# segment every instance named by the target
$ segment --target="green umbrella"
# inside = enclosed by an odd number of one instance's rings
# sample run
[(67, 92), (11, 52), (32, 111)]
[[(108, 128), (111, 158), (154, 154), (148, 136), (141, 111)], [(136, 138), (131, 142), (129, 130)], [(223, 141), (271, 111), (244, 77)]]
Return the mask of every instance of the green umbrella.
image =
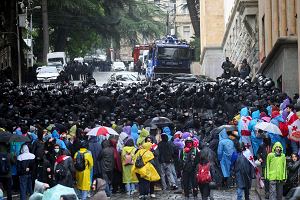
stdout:
[(76, 197), (76, 199), (78, 199), (74, 189), (69, 187), (67, 187), (59, 184), (49, 189), (44, 192), (43, 200), (60, 200), (60, 197), (63, 195), (75, 195)]

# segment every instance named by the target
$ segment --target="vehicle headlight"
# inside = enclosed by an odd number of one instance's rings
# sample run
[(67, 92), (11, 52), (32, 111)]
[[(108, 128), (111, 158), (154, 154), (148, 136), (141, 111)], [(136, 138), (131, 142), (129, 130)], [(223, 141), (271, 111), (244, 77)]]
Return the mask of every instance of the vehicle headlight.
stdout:
[(52, 80), (57, 79), (56, 75), (55, 77), (49, 77), (48, 79)]

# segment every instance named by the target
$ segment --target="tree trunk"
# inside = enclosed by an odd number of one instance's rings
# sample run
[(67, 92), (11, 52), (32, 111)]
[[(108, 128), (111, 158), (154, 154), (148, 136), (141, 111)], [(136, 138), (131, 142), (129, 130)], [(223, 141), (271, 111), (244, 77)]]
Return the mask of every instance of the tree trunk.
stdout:
[(49, 49), (49, 36), (48, 21), (48, 17), (47, 4), (47, 0), (42, 0), (42, 10), (43, 32), (43, 62), (46, 63), (47, 63), (47, 56)]
[(200, 36), (200, 17), (198, 13), (199, 5), (199, 0), (187, 0), (187, 4), (190, 15), (191, 21), (194, 29), (195, 35), (198, 39)]
[(64, 52), (65, 50), (67, 39), (67, 30), (63, 27), (58, 27), (58, 29), (56, 31), (56, 37), (54, 49), (55, 52)]

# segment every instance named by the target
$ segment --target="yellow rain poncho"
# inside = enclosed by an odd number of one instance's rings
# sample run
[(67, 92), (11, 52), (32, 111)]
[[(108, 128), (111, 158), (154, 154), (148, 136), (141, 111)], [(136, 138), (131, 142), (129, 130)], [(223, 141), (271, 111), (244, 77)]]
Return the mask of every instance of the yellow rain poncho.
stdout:
[(138, 174), (143, 178), (151, 182), (154, 182), (160, 180), (160, 177), (154, 166), (149, 162), (153, 159), (154, 159), (154, 155), (153, 154), (150, 150), (152, 143), (147, 142), (142, 145), (143, 149), (140, 149), (136, 154), (134, 160), (140, 155), (142, 155), (142, 158), (145, 165), (141, 168), (136, 168), (134, 164), (132, 168), (132, 173), (134, 173)]

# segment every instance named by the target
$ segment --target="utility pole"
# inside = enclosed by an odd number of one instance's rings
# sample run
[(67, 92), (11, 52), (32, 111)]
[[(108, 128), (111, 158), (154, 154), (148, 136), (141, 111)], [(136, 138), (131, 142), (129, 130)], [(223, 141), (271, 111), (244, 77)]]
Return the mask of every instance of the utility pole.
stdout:
[(47, 56), (49, 49), (49, 36), (48, 21), (48, 17), (47, 4), (47, 0), (42, 0), (42, 13), (43, 35), (43, 62), (46, 63), (47, 63)]
[(169, 33), (169, 12), (167, 9), (167, 14), (166, 27), (166, 35), (170, 34)]
[(17, 26), (17, 30), (16, 28), (17, 34), (16, 32), (17, 36), (17, 43), (18, 59), (18, 82), (19, 86), (21, 86), (22, 80), (22, 76), (21, 61), (21, 57), (20, 40), (20, 35), (19, 28), (20, 24), (19, 11), (18, 6), (19, 8), (18, 2), (17, 0), (16, 5), (16, 10)]

